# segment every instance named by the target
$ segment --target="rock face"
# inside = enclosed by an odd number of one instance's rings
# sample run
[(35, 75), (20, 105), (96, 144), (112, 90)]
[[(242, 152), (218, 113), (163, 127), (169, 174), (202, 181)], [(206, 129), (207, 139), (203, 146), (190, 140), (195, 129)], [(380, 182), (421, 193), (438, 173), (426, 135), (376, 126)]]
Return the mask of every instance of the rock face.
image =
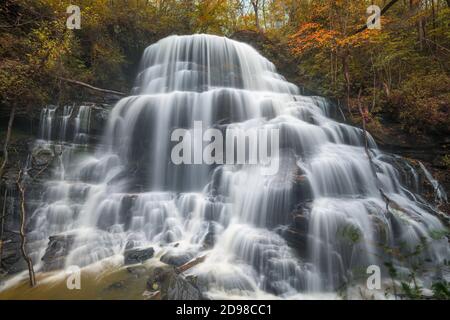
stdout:
[(51, 271), (61, 269), (64, 267), (65, 260), (75, 239), (75, 236), (71, 234), (65, 235), (57, 235), (49, 237), (49, 243), (42, 259), (44, 263), (43, 270), (46, 271)]
[(2, 251), (1, 262), (1, 268), (5, 273), (14, 274), (26, 269), (27, 265), (21, 254), (20, 247), (20, 237), (18, 233), (8, 232), (4, 234), (4, 239)]
[[(20, 250), (21, 242), (19, 234), (20, 222), (20, 209), (19, 194), (16, 183), (20, 169), (27, 161), (31, 144), (34, 142), (34, 138), (25, 132), (17, 130), (13, 130), (9, 149), (14, 151), (9, 153), (9, 161), (0, 184), (0, 215), (3, 219), (0, 218), (0, 236), (2, 241), (0, 263), (0, 273), (13, 274), (20, 272), (27, 269), (27, 264), (23, 258)], [(38, 180), (24, 179), (24, 185), (26, 189), (26, 204), (27, 212), (35, 208), (37, 199), (35, 196), (43, 188)], [(4, 141), (0, 141), (2, 145)]]
[(154, 253), (154, 251), (153, 247), (148, 247), (150, 248), (140, 248), (126, 249), (124, 253), (124, 261), (125, 265), (140, 263), (141, 263), (153, 257)]
[(155, 268), (152, 273), (147, 282), (147, 289), (154, 292), (159, 291), (160, 293), (160, 298), (163, 300), (200, 300), (205, 299), (198, 288), (195, 284), (176, 272), (174, 268), (166, 265), (162, 265)]

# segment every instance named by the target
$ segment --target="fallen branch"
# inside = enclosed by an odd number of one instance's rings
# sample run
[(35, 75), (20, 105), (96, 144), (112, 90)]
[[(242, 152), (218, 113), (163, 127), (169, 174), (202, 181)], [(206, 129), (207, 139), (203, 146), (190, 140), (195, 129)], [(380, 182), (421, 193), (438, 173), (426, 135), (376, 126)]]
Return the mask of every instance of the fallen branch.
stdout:
[(207, 255), (202, 255), (204, 256), (201, 256), (191, 260), (188, 262), (177, 268), (176, 269), (177, 273), (182, 273), (205, 261)]
[(447, 48), (427, 38), (424, 38), (424, 40), (431, 43), (435, 45), (439, 48), (445, 51), (450, 53), (450, 50)]
[(99, 92), (107, 94), (113, 94), (121, 96), (125, 96), (128, 95), (124, 93), (119, 91), (112, 90), (100, 88), (96, 87), (84, 82), (67, 78), (61, 77), (56, 77), (59, 79), (66, 82), (77, 85)]
[(32, 260), (28, 255), (25, 248), (26, 244), (25, 225), (26, 218), (25, 201), (25, 190), (22, 183), (23, 170), (20, 169), (18, 177), (16, 181), (17, 187), (19, 191), (20, 203), (20, 210), (21, 222), (20, 229), (21, 247), (20, 247), (22, 255), (27, 264), (29, 273), (30, 285), (33, 288), (36, 284), (35, 275)]
[(145, 298), (145, 300), (161, 300), (161, 290), (160, 292), (159, 290), (154, 292), (146, 291), (143, 294), (143, 295)]

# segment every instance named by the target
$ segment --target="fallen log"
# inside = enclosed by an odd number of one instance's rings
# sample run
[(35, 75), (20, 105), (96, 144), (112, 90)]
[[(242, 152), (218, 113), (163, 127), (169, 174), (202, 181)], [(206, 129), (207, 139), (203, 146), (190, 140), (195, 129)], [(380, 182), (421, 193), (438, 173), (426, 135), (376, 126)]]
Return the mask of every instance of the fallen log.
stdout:
[(193, 259), (182, 265), (176, 268), (176, 272), (178, 273), (182, 273), (205, 261), (207, 255), (204, 255)]
[(59, 79), (66, 82), (84, 87), (91, 90), (102, 93), (108, 94), (112, 94), (122, 96), (126, 96), (127, 94), (122, 92), (113, 90), (100, 88), (96, 87), (84, 82), (77, 80), (61, 77), (56, 77)]

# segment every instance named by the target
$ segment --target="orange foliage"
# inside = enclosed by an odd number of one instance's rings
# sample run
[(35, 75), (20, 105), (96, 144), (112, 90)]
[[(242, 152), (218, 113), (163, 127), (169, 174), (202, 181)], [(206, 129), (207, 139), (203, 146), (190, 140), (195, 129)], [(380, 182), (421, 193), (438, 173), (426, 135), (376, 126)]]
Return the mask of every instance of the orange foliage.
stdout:
[(352, 35), (347, 36), (336, 30), (325, 29), (320, 23), (303, 23), (294, 35), (290, 36), (289, 43), (291, 50), (294, 55), (300, 55), (311, 49), (320, 49), (329, 48), (334, 51), (336, 51), (340, 48), (349, 47), (358, 47), (370, 43), (376, 42), (378, 37), (379, 31), (377, 30), (368, 30)]

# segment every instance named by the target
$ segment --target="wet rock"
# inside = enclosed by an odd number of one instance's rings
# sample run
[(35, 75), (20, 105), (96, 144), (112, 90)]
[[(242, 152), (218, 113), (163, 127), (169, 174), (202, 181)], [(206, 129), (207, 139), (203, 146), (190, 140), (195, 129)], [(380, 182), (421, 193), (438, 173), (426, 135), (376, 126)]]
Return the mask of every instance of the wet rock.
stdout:
[(312, 200), (313, 198), (312, 189), (309, 181), (304, 173), (302, 173), (300, 169), (299, 169), (297, 173), (294, 175), (293, 180), (293, 194), (295, 203), (308, 202)]
[(43, 267), (43, 271), (50, 271), (64, 268), (65, 260), (74, 242), (75, 238), (75, 234), (62, 234), (60, 235), (49, 236), (49, 242), (42, 260), (44, 263)]
[(306, 234), (308, 233), (308, 228), (309, 222), (308, 218), (311, 210), (312, 205), (309, 201), (305, 203), (299, 203), (295, 208), (292, 213), (292, 217), (293, 219), (292, 224), (292, 228), (299, 232)]
[(10, 274), (14, 274), (22, 271), (27, 269), (27, 265), (21, 254), (20, 247), (20, 237), (18, 232), (6, 232), (4, 235), (2, 252), (1, 263), (1, 268), (5, 273)]
[(215, 241), (215, 236), (214, 232), (210, 231), (206, 234), (206, 235), (203, 241), (203, 249), (209, 249), (213, 247), (214, 247)]
[(91, 134), (101, 136), (106, 125), (110, 111), (112, 108), (112, 106), (107, 104), (103, 105), (104, 104), (100, 104), (98, 105), (94, 105), (92, 108), (92, 114), (90, 120), (90, 132)]
[(133, 194), (129, 194), (124, 196), (121, 203), (120, 218), (120, 223), (124, 225), (125, 230), (129, 229), (131, 225), (133, 215), (132, 208), (137, 196)]
[(106, 290), (121, 290), (126, 289), (126, 285), (124, 280), (113, 283), (106, 288)]
[(289, 245), (290, 246), (297, 251), (298, 254), (302, 257), (306, 257), (307, 255), (307, 251), (308, 237), (307, 233), (304, 233), (299, 231), (292, 228), (283, 229), (280, 233), (282, 237), (286, 240)]
[(173, 266), (178, 267), (190, 261), (195, 255), (194, 253), (188, 252), (182, 251), (184, 252), (178, 252), (170, 251), (161, 256), (160, 261), (169, 265)]
[(154, 268), (153, 272), (147, 282), (147, 290), (156, 294), (159, 290), (160, 298), (163, 300), (202, 300), (204, 298), (197, 286), (188, 279), (176, 272), (175, 268), (165, 265)]
[(154, 253), (154, 251), (153, 247), (148, 247), (150, 248), (140, 248), (126, 249), (124, 253), (124, 261), (125, 265), (132, 264), (141, 263), (153, 257)]
[(134, 265), (136, 266), (131, 266), (126, 268), (127, 271), (131, 274), (137, 277), (141, 277), (141, 276), (146, 274), (148, 272), (146, 267), (142, 265)]
[(179, 276), (172, 276), (169, 281), (168, 287), (166, 291), (163, 291), (162, 298), (166, 298), (169, 300), (202, 300), (203, 298), (200, 290), (183, 277)]

